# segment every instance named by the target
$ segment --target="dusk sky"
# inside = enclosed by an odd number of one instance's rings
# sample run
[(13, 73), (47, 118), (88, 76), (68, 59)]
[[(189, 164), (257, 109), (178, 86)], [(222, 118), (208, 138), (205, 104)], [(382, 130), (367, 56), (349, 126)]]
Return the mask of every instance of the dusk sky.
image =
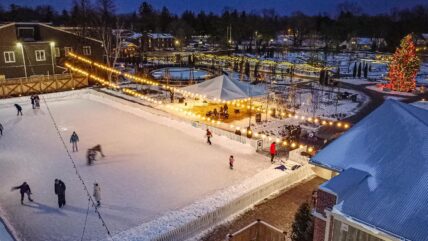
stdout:
[[(156, 0), (147, 0), (157, 8), (166, 6), (172, 11), (176, 13), (180, 13), (187, 9), (195, 11), (205, 10), (206, 12), (212, 11), (218, 13), (222, 11), (226, 6), (234, 9), (250, 11), (255, 10), (259, 10), (265, 8), (274, 8), (279, 14), (289, 14), (295, 11), (301, 11), (308, 14), (316, 14), (326, 12), (332, 14), (336, 13), (338, 4), (347, 0), (244, 0)], [(427, 0), (355, 0), (363, 10), (368, 13), (372, 14), (388, 12), (393, 8), (407, 8), (419, 4), (427, 4)], [(6, 7), (12, 3), (20, 5), (33, 6), (45, 4), (49, 4), (54, 5), (56, 9), (61, 10), (70, 8), (72, 0), (1, 0), (1, 6)], [(117, 11), (121, 13), (136, 11), (139, 5), (144, 0), (116, 0)]]

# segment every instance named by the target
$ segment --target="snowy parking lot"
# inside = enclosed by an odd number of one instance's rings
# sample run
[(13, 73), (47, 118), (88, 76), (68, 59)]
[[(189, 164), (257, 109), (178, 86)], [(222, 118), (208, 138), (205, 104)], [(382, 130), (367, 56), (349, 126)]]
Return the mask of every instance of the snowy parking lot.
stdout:
[[(93, 183), (98, 182), (101, 187), (101, 204), (100, 212), (112, 234), (116, 234), (154, 220), (169, 212), (181, 209), (193, 203), (246, 180), (271, 166), (268, 159), (255, 153), (252, 147), (220, 137), (214, 137), (212, 147), (205, 142), (204, 131), (178, 121), (172, 120), (141, 109), (137, 111), (87, 94), (71, 94), (67, 97), (47, 98), (47, 103), (71, 154), (77, 165), (77, 169), (91, 192)], [(0, 122), (4, 127), (4, 132), (0, 139), (0, 215), (4, 217), (20, 239), (33, 241), (80, 240), (83, 234), (83, 240), (98, 240), (106, 238), (107, 234), (93, 207), (89, 207), (88, 218), (84, 234), (83, 230), (88, 207), (88, 198), (55, 128), (45, 104), (42, 99), (41, 109), (32, 110), (28, 97), (0, 101)], [(101, 144), (106, 157), (97, 161), (94, 166), (86, 166), (86, 149)], [(66, 206), (60, 210), (57, 205), (57, 198), (54, 192), (54, 178), (62, 179), (66, 185)], [(33, 194), (34, 202), (30, 203), (25, 199), (23, 207), (20, 203), (19, 191), (11, 191), (11, 187), (22, 184), (23, 180), (29, 183)], [(79, 135), (79, 152), (73, 153), (68, 142), (73, 130)], [(16, 116), (14, 101), (23, 106), (23, 116)], [(230, 155), (235, 155), (235, 170), (229, 170), (228, 159)]]

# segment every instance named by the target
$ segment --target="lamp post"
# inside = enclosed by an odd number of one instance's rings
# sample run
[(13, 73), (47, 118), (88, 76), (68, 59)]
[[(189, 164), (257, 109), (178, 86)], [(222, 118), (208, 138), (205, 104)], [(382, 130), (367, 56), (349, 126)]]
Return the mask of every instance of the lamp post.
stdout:
[(27, 72), (25, 59), (24, 54), (23, 44), (19, 42), (17, 43), (17, 47), (21, 49), (22, 60), (23, 62), (25, 76), (26, 80), (28, 77)]
[[(23, 63), (25, 75), (26, 80), (28, 78), (27, 73), (26, 65), (25, 60), (23, 47), (22, 43), (18, 42), (17, 45), (17, 47), (21, 49), (21, 52)], [(21, 91), (20, 96), (21, 96), (23, 92), (23, 87), (22, 78), (20, 78), (20, 93)]]
[(53, 51), (55, 46), (55, 42), (50, 42), (51, 57), (52, 71), (54, 77), (55, 79), (55, 73), (54, 58), (54, 51)]

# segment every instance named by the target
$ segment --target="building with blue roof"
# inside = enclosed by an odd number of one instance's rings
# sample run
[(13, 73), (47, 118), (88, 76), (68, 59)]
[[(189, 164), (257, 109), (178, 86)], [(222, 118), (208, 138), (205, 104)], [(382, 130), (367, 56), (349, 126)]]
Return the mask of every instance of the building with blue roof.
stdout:
[(419, 241), (428, 240), (428, 111), (420, 108), (393, 100), (387, 100), (384, 104), (374, 111), (344, 134), (321, 151), (309, 161), (313, 164), (336, 172), (339, 174), (320, 186), (317, 195), (317, 202), (313, 213), (315, 217), (314, 241), (329, 240), (337, 241), (360, 240), (368, 241), (387, 240), (408, 240)]

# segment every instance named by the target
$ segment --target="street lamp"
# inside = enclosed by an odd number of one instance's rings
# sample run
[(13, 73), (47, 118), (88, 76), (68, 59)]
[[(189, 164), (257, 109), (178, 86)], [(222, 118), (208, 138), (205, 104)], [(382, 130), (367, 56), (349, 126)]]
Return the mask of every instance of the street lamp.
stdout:
[(25, 58), (24, 53), (23, 44), (19, 42), (16, 44), (17, 48), (20, 48), (21, 50), (22, 59), (24, 68), (25, 76), (25, 78), (28, 78), (27, 73)]
[(54, 77), (55, 77), (55, 73), (54, 58), (54, 54), (55, 42), (50, 42), (51, 57), (52, 71)]

